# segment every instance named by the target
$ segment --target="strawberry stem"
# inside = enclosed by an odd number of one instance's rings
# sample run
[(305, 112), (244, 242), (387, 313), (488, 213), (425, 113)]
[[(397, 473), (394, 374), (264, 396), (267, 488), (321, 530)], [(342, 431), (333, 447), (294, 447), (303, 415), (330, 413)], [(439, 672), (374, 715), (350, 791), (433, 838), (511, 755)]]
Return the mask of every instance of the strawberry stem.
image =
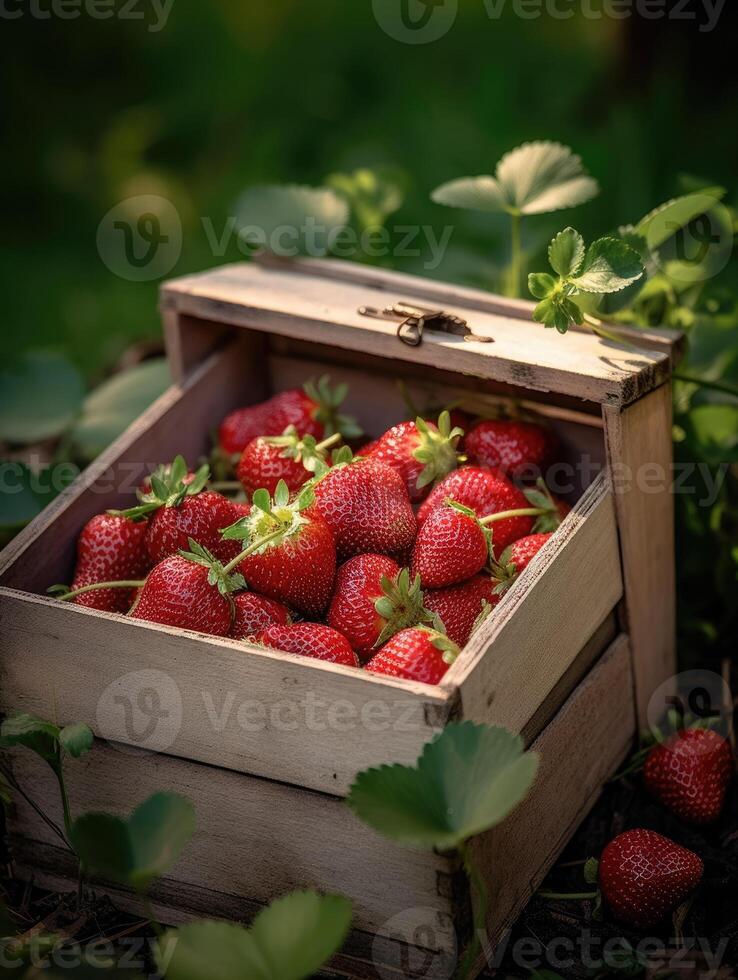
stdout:
[(283, 524), (276, 530), (252, 543), (242, 552), (224, 566), (224, 571), (227, 575), (245, 559), (264, 545), (278, 537), (283, 535), (285, 528)]
[(549, 512), (546, 508), (521, 508), (495, 513), (482, 518), (479, 523), (484, 526), (503, 520), (520, 517), (533, 516), (540, 516)]
[(55, 596), (62, 601), (66, 601), (83, 594), (98, 590), (110, 588), (137, 588), (145, 586), (145, 580), (122, 580), (118, 581), (95, 583)]
[(337, 432), (320, 442), (316, 444), (315, 449), (316, 452), (321, 452), (332, 447), (342, 439), (341, 432)]

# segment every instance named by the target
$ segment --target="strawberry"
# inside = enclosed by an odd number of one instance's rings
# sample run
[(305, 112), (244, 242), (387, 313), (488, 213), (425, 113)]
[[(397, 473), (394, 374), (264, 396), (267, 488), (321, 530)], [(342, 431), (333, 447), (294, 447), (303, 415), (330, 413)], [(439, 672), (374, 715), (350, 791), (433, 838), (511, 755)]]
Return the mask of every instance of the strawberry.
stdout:
[[(95, 516), (85, 525), (77, 541), (77, 561), (71, 589), (75, 590), (97, 583), (121, 580), (138, 580), (148, 572), (151, 563), (145, 544), (147, 526), (146, 521), (137, 521), (118, 515), (100, 514)], [(114, 589), (89, 591), (72, 599), (78, 605), (105, 611), (126, 613), (135, 597), (135, 589)]]
[(229, 575), (213, 555), (195, 541), (189, 540), (190, 551), (168, 557), (156, 565), (149, 574), (129, 614), (133, 618), (219, 636), (228, 636), (234, 617), (234, 604), (231, 593), (246, 586), (240, 575)]
[(317, 383), (310, 381), (305, 384), (303, 389), (292, 389), (275, 395), (266, 401), (231, 412), (221, 423), (218, 435), (220, 448), (227, 454), (241, 453), (252, 440), (260, 436), (277, 436), (282, 434), (288, 426), (293, 426), (301, 435), (310, 435), (320, 439), (338, 432), (349, 438), (360, 435), (361, 431), (353, 418), (340, 414), (338, 410), (347, 393), (347, 387), (344, 383), (331, 390), (328, 376), (323, 376)]
[(258, 635), (257, 642), (276, 649), (329, 662), (355, 667), (361, 666), (349, 642), (341, 633), (325, 625), (307, 622), (303, 622), (292, 625), (275, 625), (268, 627)]
[(366, 671), (429, 684), (438, 684), (459, 653), (458, 647), (449, 638), (439, 631), (422, 626), (405, 629), (394, 635), (372, 658), (366, 666)]
[(447, 504), (432, 511), (418, 532), (412, 556), (411, 573), (420, 576), (423, 588), (441, 588), (462, 582), (477, 574), (486, 564), (489, 554), (489, 535), (477, 519), (473, 511), (449, 500)]
[(237, 477), (249, 494), (262, 487), (273, 494), (280, 479), (284, 480), (290, 491), (297, 491), (316, 471), (326, 460), (326, 450), (341, 437), (337, 433), (318, 444), (312, 435), (299, 436), (294, 426), (289, 426), (281, 436), (261, 436), (251, 441), (244, 450), (237, 466)]
[[(495, 513), (529, 508), (530, 504), (523, 492), (501, 473), (485, 467), (465, 465), (449, 474), (435, 486), (418, 511), (417, 517), (420, 528), (431, 512), (444, 504), (445, 500), (449, 497), (474, 511), (479, 518)], [(497, 551), (501, 551), (516, 539), (531, 533), (533, 529), (533, 517), (523, 516), (501, 521), (494, 525), (494, 543)]]
[(243, 591), (234, 596), (235, 611), (234, 618), (229, 634), (232, 638), (241, 639), (247, 639), (252, 638), (271, 625), (291, 625), (290, 613), (286, 606), (274, 600), (249, 591)]
[(599, 880), (602, 894), (616, 918), (639, 929), (646, 929), (658, 924), (665, 915), (675, 909), (700, 881), (704, 870), (703, 862), (696, 854), (655, 832), (643, 829), (634, 829), (620, 834), (606, 846), (599, 864)]
[(403, 569), (389, 557), (375, 554), (363, 554), (351, 558), (338, 570), (333, 598), (327, 616), (328, 624), (345, 635), (357, 653), (363, 658), (400, 630), (431, 619), (424, 608), (419, 578), (411, 584), (408, 569)]
[(466, 434), (464, 445), (466, 454), (471, 462), (502, 470), (505, 474), (519, 479), (534, 480), (539, 477), (553, 453), (554, 441), (549, 430), (534, 422), (496, 419), (480, 421)]
[(457, 445), (464, 432), (459, 428), (451, 428), (449, 413), (445, 411), (440, 414), (437, 426), (419, 417), (414, 421), (403, 422), (391, 428), (379, 438), (370, 453), (369, 458), (385, 463), (397, 471), (404, 481), (411, 500), (417, 502), (425, 497), (431, 485), (442, 478), (456, 467), (458, 460)]
[(495, 593), (495, 581), (485, 574), (478, 574), (461, 584), (440, 589), (427, 589), (423, 597), (426, 609), (436, 614), (443, 624), (450, 639), (460, 647), (466, 645), (480, 617), (486, 608), (495, 606), (500, 600), (500, 596)]
[(498, 560), (492, 562), (491, 567), (492, 576), (496, 583), (495, 594), (499, 597), (516, 581), (529, 564), (551, 537), (551, 532), (525, 536), (517, 540), (504, 551)]
[(322, 614), (332, 594), (336, 563), (336, 552), (332, 530), (313, 507), (314, 495), (312, 486), (305, 487), (298, 498), (291, 502), (287, 485), (281, 480), (277, 486), (273, 500), (265, 489), (261, 488), (254, 493), (250, 513), (224, 530), (223, 537), (226, 541), (240, 540), (250, 552), (240, 560), (232, 559), (226, 569), (235, 564), (251, 586), (261, 594), (284, 603), (308, 616)]
[(688, 728), (680, 731), (664, 743), (656, 745), (647, 756), (644, 767), (644, 782), (649, 791), (684, 821), (696, 824), (708, 824), (717, 819), (722, 809), (728, 784), (735, 768), (730, 746), (727, 740), (712, 730), (699, 728)]
[(410, 548), (415, 538), (416, 520), (403, 480), (392, 468), (372, 458), (344, 461), (351, 453), (342, 451), (338, 461), (315, 485), (315, 507), (333, 531), (339, 559), (343, 560), (357, 554), (372, 553), (398, 555)]

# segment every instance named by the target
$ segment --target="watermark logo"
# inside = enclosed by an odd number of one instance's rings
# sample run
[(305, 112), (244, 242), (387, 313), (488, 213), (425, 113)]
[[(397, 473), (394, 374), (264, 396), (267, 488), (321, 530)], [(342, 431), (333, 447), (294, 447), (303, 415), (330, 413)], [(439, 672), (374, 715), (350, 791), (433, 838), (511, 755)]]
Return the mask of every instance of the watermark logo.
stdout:
[(0, 0), (0, 19), (15, 20), (26, 16), (36, 20), (57, 19), (67, 21), (87, 17), (93, 20), (108, 20), (113, 18), (123, 21), (141, 22), (146, 24), (146, 30), (151, 33), (158, 33), (166, 26), (175, 0), (111, 0)]
[[(674, 731), (674, 726), (699, 724), (727, 736), (729, 728), (729, 710), (732, 703), (732, 694), (727, 681), (717, 672), (706, 670), (689, 670), (667, 679), (654, 692), (647, 707), (647, 721), (649, 728), (661, 738), (668, 738)], [(663, 725), (663, 721), (671, 716), (672, 724)]]
[(447, 34), (455, 22), (458, 10), (458, 0), (373, 0), (372, 5), (375, 19), (386, 34), (398, 42), (415, 45), (427, 44), (438, 40)]
[(183, 710), (181, 693), (174, 679), (164, 672), (152, 669), (144, 669), (124, 674), (113, 682), (101, 693), (96, 710), (97, 732), (101, 738), (116, 743), (116, 747), (124, 749), (125, 745), (156, 752), (165, 751), (172, 746), (181, 728)]
[(395, 980), (399, 977), (430, 978), (437, 980), (447, 980), (453, 975), (458, 955), (456, 935), (451, 917), (433, 908), (416, 907), (404, 910), (383, 923), (377, 932), (372, 944), (372, 961), (379, 976), (384, 980)]
[(170, 273), (180, 257), (182, 245), (182, 225), (178, 211), (170, 201), (158, 195), (139, 195), (120, 202), (108, 211), (98, 226), (97, 235), (97, 247), (101, 258), (110, 271), (124, 279), (136, 282), (152, 281)]
[(730, 211), (711, 194), (699, 192), (690, 196), (690, 209), (695, 216), (685, 224), (674, 211), (674, 207), (667, 205), (650, 220), (645, 236), (651, 253), (655, 257), (657, 266), (679, 285), (686, 286), (704, 282), (716, 276), (726, 267), (732, 255), (734, 239), (733, 223)]

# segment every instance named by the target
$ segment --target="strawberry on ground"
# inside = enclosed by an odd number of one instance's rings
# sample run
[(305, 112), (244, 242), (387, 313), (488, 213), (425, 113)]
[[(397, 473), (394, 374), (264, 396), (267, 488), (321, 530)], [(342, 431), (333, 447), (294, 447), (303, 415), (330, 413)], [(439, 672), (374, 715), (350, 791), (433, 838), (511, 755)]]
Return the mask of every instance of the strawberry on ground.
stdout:
[[(418, 526), (422, 526), (431, 512), (444, 505), (445, 500), (449, 497), (474, 511), (479, 518), (495, 513), (529, 508), (530, 504), (523, 492), (501, 473), (486, 467), (464, 465), (449, 474), (436, 485), (420, 507), (417, 514)], [(499, 552), (515, 540), (532, 532), (535, 517), (519, 516), (495, 523), (494, 534), (495, 549)]]
[(357, 554), (374, 553), (397, 556), (411, 547), (415, 538), (416, 521), (405, 486), (400, 476), (390, 467), (371, 458), (342, 461), (351, 454), (342, 451), (338, 461), (315, 485), (315, 509), (325, 520), (334, 534), (339, 559), (343, 560)]
[(293, 389), (282, 392), (263, 402), (232, 411), (221, 423), (218, 435), (220, 448), (227, 454), (241, 453), (252, 440), (261, 436), (277, 436), (282, 434), (288, 426), (293, 426), (301, 435), (312, 435), (318, 440), (339, 432), (349, 439), (362, 433), (352, 417), (340, 414), (339, 408), (347, 393), (347, 386), (343, 383), (332, 390), (328, 377), (321, 377), (317, 383), (309, 380), (302, 389)]
[(518, 479), (533, 481), (541, 476), (554, 451), (554, 440), (550, 430), (534, 422), (514, 420), (483, 420), (472, 427), (465, 437), (464, 448), (470, 461), (481, 465), (499, 469), (505, 474)]
[(405, 483), (410, 499), (414, 502), (422, 500), (435, 482), (441, 479), (458, 465), (457, 445), (464, 432), (459, 428), (451, 428), (449, 412), (441, 412), (437, 426), (419, 417), (414, 421), (403, 422), (391, 428), (377, 440), (369, 455), (370, 459), (381, 461), (396, 470)]
[(272, 648), (333, 663), (356, 667), (361, 665), (348, 640), (339, 632), (323, 624), (303, 622), (292, 625), (275, 625), (268, 627), (257, 636), (257, 642)]
[(719, 818), (725, 799), (727, 788), (735, 767), (729, 742), (715, 731), (701, 728), (688, 728), (680, 731), (665, 742), (654, 747), (647, 756), (644, 766), (644, 782), (649, 791), (681, 819), (699, 825), (708, 824)]
[(366, 658), (374, 648), (386, 642), (393, 635), (403, 629), (431, 619), (423, 607), (423, 598), (418, 578), (411, 585), (409, 573), (389, 557), (375, 554), (364, 554), (353, 557), (340, 567), (337, 574), (334, 593), (327, 617), (328, 624), (345, 635), (361, 658)]
[[(149, 570), (151, 563), (145, 544), (147, 525), (145, 520), (136, 521), (119, 515), (98, 514), (85, 525), (77, 540), (77, 561), (71, 589), (76, 590), (95, 583), (141, 579)], [(135, 595), (135, 589), (122, 589), (112, 588), (85, 592), (71, 600), (79, 605), (104, 611), (124, 613), (129, 609)]]
[(261, 436), (251, 441), (244, 450), (237, 466), (237, 477), (249, 495), (263, 487), (273, 494), (279, 481), (284, 480), (291, 492), (298, 491), (327, 459), (327, 449), (341, 438), (337, 433), (318, 443), (312, 435), (300, 436), (294, 426), (289, 426), (281, 436)]
[(291, 617), (288, 609), (282, 603), (250, 591), (242, 591), (234, 596), (235, 614), (229, 634), (234, 639), (247, 639), (252, 638), (271, 625), (291, 625)]
[(424, 588), (442, 588), (462, 582), (480, 572), (487, 562), (489, 555), (488, 535), (472, 511), (454, 502), (450, 502), (431, 512), (418, 532), (412, 556), (411, 575), (419, 575)]
[(486, 604), (493, 608), (500, 600), (500, 596), (495, 593), (496, 582), (485, 574), (478, 574), (461, 584), (439, 589), (427, 589), (424, 594), (424, 603), (426, 608), (437, 615), (445, 627), (448, 637), (460, 647), (466, 645)]
[(366, 665), (366, 671), (429, 684), (438, 684), (459, 653), (458, 646), (442, 633), (423, 626), (419, 626), (402, 630), (385, 643)]
[(620, 834), (609, 843), (603, 852), (599, 865), (599, 882), (603, 896), (616, 918), (639, 929), (646, 929), (656, 925), (682, 902), (701, 880), (704, 869), (703, 861), (696, 854), (654, 831), (642, 829), (633, 829)]
[(314, 496), (312, 487), (305, 487), (297, 499), (292, 502), (286, 483), (279, 481), (273, 500), (265, 489), (261, 488), (254, 493), (250, 513), (226, 529), (222, 537), (227, 541), (239, 540), (243, 546), (255, 550), (236, 565), (254, 591), (277, 600), (309, 616), (323, 614), (332, 594), (336, 563), (336, 550), (332, 531), (313, 506)]

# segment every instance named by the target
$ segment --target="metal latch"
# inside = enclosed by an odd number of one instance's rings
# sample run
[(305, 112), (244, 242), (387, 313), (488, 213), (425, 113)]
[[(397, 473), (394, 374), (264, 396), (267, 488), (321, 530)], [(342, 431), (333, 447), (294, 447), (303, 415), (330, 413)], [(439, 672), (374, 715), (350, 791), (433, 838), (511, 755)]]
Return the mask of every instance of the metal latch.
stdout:
[(405, 302), (399, 302), (381, 309), (367, 306), (360, 306), (357, 312), (361, 315), (378, 319), (398, 321), (397, 336), (404, 343), (410, 346), (418, 346), (422, 343), (423, 333), (426, 328), (432, 330), (462, 336), (466, 341), (493, 342), (493, 338), (480, 336), (473, 334), (466, 320), (454, 314), (438, 309), (421, 307)]

